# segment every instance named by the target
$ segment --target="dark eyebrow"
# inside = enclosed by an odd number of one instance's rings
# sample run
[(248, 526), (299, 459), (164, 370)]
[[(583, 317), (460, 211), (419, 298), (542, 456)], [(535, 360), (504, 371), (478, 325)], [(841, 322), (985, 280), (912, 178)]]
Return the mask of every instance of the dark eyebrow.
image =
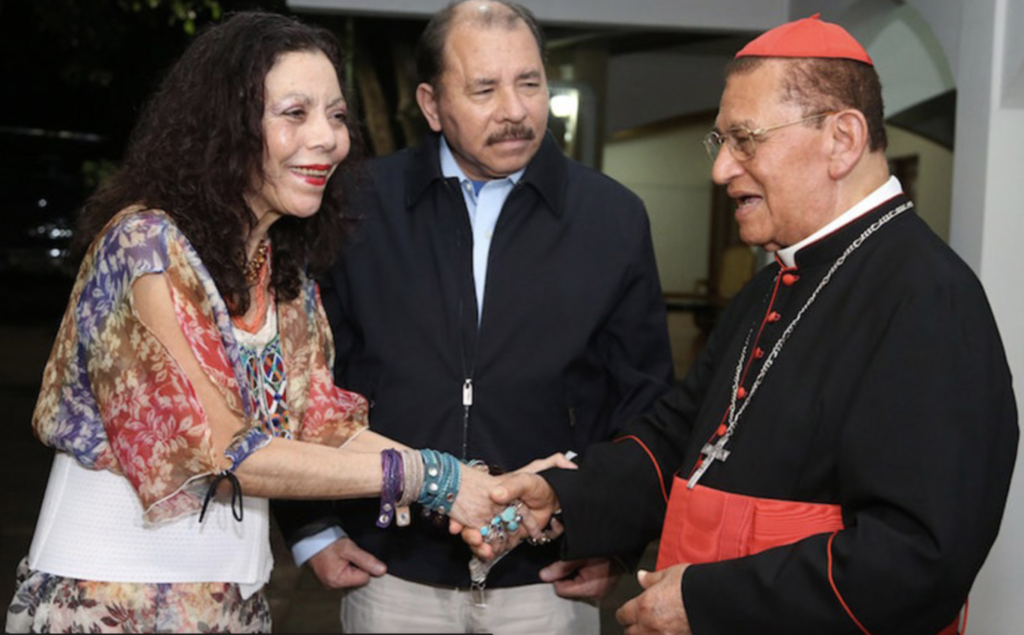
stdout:
[(498, 80), (491, 78), (476, 78), (471, 80), (467, 84), (468, 88), (475, 90), (476, 89), (489, 88), (498, 84)]
[[(493, 87), (499, 84), (499, 80), (494, 78), (486, 77), (472, 79), (467, 83), (467, 87), (472, 90), (476, 90)], [(534, 69), (520, 73), (516, 78), (516, 81), (533, 80), (539, 80), (541, 77), (541, 71)]]

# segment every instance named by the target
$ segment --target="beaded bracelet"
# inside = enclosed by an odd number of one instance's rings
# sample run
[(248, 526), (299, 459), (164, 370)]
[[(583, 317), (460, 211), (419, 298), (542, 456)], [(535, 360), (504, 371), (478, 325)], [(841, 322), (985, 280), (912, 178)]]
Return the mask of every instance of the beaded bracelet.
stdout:
[(490, 523), (481, 527), (479, 531), (486, 542), (491, 542), (494, 540), (503, 540), (513, 534), (518, 530), (523, 518), (519, 511), (521, 505), (521, 501), (516, 501), (504, 509), (499, 515), (494, 516)]

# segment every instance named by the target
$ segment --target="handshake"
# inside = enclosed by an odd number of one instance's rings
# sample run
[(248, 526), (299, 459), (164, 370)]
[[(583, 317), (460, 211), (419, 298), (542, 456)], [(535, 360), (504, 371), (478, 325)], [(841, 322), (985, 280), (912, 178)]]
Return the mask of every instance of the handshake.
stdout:
[[(559, 453), (546, 458), (534, 461), (513, 473), (497, 478), (487, 475), (482, 492), (487, 498), (480, 498), (479, 489), (468, 497), (467, 506), (479, 505), (474, 514), (484, 509), (484, 515), (464, 524), (453, 518), (450, 522), (451, 533), (459, 533), (474, 554), (469, 563), (469, 571), (474, 591), (481, 592), (485, 586), (488, 573), (496, 563), (524, 540), (533, 545), (546, 544), (561, 534), (563, 528), (554, 516), (559, 505), (553, 489), (536, 473), (553, 467), (575, 469), (570, 456)], [(484, 606), (483, 593), (478, 593), (476, 603)], [(481, 469), (467, 471), (485, 474), (487, 467), (480, 465)], [(471, 477), (466, 483), (476, 480)]]
[(485, 470), (464, 465), (462, 471), (462, 483), (451, 510), (450, 532), (459, 533), (478, 560), (476, 570), (487, 568), (523, 541), (536, 545), (545, 544), (560, 535), (563, 528), (554, 516), (559, 508), (558, 499), (553, 489), (537, 473), (550, 468), (577, 469), (570, 457), (559, 452), (546, 458), (536, 460), (514, 472), (497, 476), (490, 476)]
[[(404, 455), (401, 461), (384, 460), (380, 526), (385, 526), (396, 509), (390, 502), (398, 501), (398, 510), (411, 501), (448, 516), (450, 532), (461, 536), (473, 554), (468, 564), (473, 590), (482, 591), (491, 567), (523, 542), (540, 545), (560, 536), (564, 528), (555, 516), (561, 506), (556, 492), (538, 473), (552, 468), (577, 469), (570, 456), (560, 453), (536, 460), (511, 473), (492, 476), (484, 465), (464, 464), (451, 455), (434, 451), (384, 450), (382, 456)], [(657, 572), (640, 571), (637, 578), (644, 592), (617, 610), (616, 618), (627, 630), (648, 622), (658, 627), (635, 633), (666, 632), (691, 635), (680, 591), (683, 572), (690, 565), (683, 563)], [(609, 590), (623, 570), (609, 558), (592, 557), (587, 559), (554, 562), (539, 573), (541, 580), (554, 583), (556, 593), (562, 597), (597, 599)], [(484, 605), (484, 593), (475, 596), (478, 605)], [(323, 582), (319, 564), (313, 563), (314, 569)]]

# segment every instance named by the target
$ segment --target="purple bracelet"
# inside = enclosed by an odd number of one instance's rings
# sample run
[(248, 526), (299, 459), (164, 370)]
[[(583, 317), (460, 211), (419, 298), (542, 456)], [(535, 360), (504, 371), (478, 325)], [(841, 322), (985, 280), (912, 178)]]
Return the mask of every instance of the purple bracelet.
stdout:
[(393, 449), (386, 449), (381, 452), (382, 468), (382, 480), (380, 513), (376, 523), (379, 528), (387, 528), (393, 520), (397, 503), (402, 494), (404, 475), (404, 466), (402, 457), (399, 452)]

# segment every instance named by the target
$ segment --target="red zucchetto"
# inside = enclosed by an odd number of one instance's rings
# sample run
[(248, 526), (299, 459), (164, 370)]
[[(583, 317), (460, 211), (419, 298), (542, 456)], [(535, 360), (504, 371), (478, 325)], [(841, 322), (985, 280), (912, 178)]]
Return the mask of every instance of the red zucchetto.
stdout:
[(736, 54), (736, 58), (748, 56), (823, 58), (850, 59), (872, 65), (873, 61), (860, 43), (841, 26), (822, 21), (819, 13), (810, 17), (783, 24), (764, 33), (750, 42)]

